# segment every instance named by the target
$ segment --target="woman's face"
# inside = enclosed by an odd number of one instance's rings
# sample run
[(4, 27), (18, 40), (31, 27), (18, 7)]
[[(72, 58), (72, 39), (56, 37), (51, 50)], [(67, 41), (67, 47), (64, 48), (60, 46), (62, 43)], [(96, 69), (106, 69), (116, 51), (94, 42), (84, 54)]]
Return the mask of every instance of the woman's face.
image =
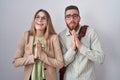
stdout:
[(37, 30), (44, 31), (47, 25), (47, 18), (44, 12), (40, 12), (36, 15), (35, 20), (35, 29)]

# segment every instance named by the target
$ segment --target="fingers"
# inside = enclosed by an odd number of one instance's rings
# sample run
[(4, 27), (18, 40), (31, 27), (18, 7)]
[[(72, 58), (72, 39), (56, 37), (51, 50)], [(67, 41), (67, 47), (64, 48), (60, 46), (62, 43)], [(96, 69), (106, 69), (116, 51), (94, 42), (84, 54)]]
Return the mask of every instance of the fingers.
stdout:
[(37, 42), (37, 48), (41, 47), (41, 44), (39, 40)]
[(40, 57), (40, 54), (42, 49), (40, 41), (38, 40), (36, 44), (36, 48), (34, 56), (35, 60), (36, 59)]
[(72, 45), (72, 49), (75, 50), (76, 49), (76, 45), (75, 40), (73, 37)]
[(75, 29), (74, 31), (73, 29), (71, 33), (74, 38), (77, 38), (77, 35)]
[(39, 40), (37, 42), (37, 56), (40, 57), (40, 54), (42, 50), (41, 44)]
[(76, 48), (76, 44), (75, 37), (76, 33), (75, 30), (73, 30), (71, 31), (72, 37), (72, 49), (75, 50)]
[(71, 31), (72, 36), (75, 36), (76, 35), (76, 31), (74, 30)]
[(77, 48), (81, 48), (82, 45), (79, 39), (77, 37), (76, 40), (76, 44)]
[(77, 31), (73, 30), (71, 32), (73, 39), (73, 43), (74, 47), (72, 48), (76, 48), (74, 49), (79, 48), (80, 48), (82, 44), (81, 43), (77, 36), (76, 32)]

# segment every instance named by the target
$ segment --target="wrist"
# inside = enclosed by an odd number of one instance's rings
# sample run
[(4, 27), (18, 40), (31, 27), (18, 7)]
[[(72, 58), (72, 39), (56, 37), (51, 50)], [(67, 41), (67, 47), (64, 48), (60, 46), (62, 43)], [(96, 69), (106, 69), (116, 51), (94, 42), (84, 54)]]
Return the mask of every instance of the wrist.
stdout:
[(77, 47), (75, 48), (72, 47), (72, 50), (76, 51), (77, 49)]
[(82, 46), (83, 45), (78, 45), (77, 47), (79, 50)]

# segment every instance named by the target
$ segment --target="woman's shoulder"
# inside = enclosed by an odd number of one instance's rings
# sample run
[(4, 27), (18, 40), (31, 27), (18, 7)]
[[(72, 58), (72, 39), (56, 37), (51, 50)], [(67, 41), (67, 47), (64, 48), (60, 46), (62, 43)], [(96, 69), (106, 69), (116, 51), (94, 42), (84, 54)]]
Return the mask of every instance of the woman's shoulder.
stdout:
[(51, 34), (51, 38), (54, 38), (59, 36), (57, 34), (53, 34), (52, 36)]
[(27, 31), (23, 32), (24, 35), (28, 35), (29, 33), (29, 31)]
[(29, 31), (25, 31), (24, 33), (23, 31), (23, 36), (26, 37), (30, 36), (30, 32)]
[(52, 35), (51, 36), (52, 41), (54, 39), (58, 39), (58, 35), (57, 34), (54, 34)]
[(26, 41), (28, 41), (30, 34), (29, 36), (29, 31), (25, 31), (24, 33), (23, 31), (22, 38)]

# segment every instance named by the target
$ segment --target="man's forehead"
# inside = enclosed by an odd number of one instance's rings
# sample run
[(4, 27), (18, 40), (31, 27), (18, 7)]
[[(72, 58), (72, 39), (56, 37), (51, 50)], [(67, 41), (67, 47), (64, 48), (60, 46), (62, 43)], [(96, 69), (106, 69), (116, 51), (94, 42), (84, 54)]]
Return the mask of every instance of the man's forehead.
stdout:
[(78, 14), (78, 11), (75, 9), (69, 9), (71, 10), (67, 10), (66, 13), (67, 14), (76, 14), (74, 13)]

